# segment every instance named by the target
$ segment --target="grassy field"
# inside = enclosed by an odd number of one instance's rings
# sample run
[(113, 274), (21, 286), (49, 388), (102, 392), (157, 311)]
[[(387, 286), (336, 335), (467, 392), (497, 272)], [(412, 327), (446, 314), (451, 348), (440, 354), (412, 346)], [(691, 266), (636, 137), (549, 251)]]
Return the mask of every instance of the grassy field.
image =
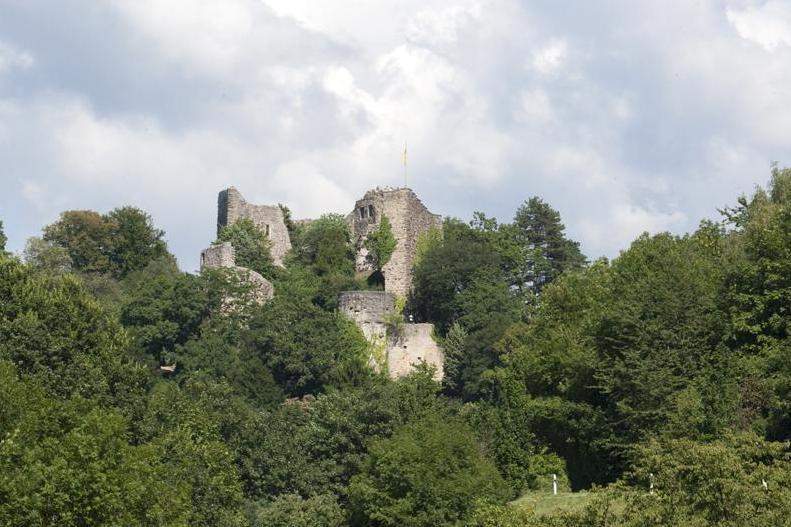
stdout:
[(529, 508), (539, 515), (544, 515), (565, 512), (578, 511), (583, 509), (589, 502), (591, 498), (590, 494), (586, 492), (559, 492), (557, 496), (550, 493), (534, 492), (530, 492), (520, 497), (512, 503), (515, 506)]

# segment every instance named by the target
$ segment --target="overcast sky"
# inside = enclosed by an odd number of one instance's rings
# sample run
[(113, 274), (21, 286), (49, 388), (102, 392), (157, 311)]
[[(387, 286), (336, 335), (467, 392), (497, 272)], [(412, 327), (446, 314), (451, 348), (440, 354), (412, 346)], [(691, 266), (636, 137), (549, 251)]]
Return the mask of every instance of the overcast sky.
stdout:
[(475, 209), (508, 221), (521, 201), (539, 194), (561, 212), (569, 232), (589, 257), (616, 256), (641, 231), (684, 233), (768, 179), (770, 163), (791, 164), (791, 0), (749, 1), (565, 1), (182, 0), (0, 0), (0, 215), (15, 252), (65, 209), (92, 209), (103, 212), (128, 203), (152, 213), (184, 270), (196, 269), (200, 249), (209, 244), (215, 232), (217, 191), (233, 184), (253, 203), (286, 203), (298, 218), (351, 210), (354, 201), (371, 187), (403, 185), (402, 150), (407, 140), (409, 183), (433, 212), (469, 219)]

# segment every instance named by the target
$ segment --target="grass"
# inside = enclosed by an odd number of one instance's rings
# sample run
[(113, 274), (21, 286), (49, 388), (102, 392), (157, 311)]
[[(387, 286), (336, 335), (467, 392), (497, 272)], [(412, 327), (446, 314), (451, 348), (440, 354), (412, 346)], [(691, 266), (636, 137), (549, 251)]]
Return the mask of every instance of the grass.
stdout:
[(556, 495), (544, 492), (528, 492), (513, 502), (513, 506), (528, 508), (533, 511), (538, 515), (547, 515), (565, 512), (575, 512), (580, 511), (592, 500), (592, 495), (586, 492), (560, 492)]

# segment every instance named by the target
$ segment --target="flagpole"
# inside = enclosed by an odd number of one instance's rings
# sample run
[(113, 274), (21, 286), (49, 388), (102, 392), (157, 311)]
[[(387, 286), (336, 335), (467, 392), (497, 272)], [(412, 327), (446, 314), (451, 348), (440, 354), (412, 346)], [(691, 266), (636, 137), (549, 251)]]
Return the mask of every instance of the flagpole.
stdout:
[(407, 181), (407, 144), (405, 140), (405, 146), (403, 155), (404, 175), (404, 188), (408, 188)]

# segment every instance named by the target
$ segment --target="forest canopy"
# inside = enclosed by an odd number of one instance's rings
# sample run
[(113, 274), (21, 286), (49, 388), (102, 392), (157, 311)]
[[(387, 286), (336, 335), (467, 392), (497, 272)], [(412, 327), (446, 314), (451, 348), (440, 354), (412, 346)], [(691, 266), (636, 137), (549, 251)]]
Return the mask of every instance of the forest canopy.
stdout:
[[(696, 526), (787, 525), (791, 505), (791, 170), (773, 167), (768, 185), (736, 200), (689, 234), (642, 234), (614, 259), (588, 260), (566, 232), (559, 212), (539, 197), (528, 197), (508, 222), (475, 212), (469, 221), (446, 217), (442, 230), (427, 232), (419, 242), (412, 293), (405, 301), (404, 316), (434, 324), (446, 358), (442, 383), (425, 366), (396, 381), (371, 369), (369, 344), (357, 326), (336, 311), (341, 290), (377, 287), (355, 276), (354, 248), (344, 218), (329, 214), (307, 224), (289, 224), (293, 248), (281, 268), (274, 265), (267, 238), (250, 222), (238, 222), (220, 231), (217, 242), (231, 242), (243, 264), (266, 276), (276, 286), (273, 300), (224, 310), (224, 299), (241, 285), (237, 276), (213, 270), (195, 274), (180, 272), (153, 217), (132, 205), (106, 212), (68, 210), (28, 243), (22, 256), (5, 252), (6, 237), (0, 221), (0, 525), (332, 526)], [(517, 498), (551, 492), (553, 478), (569, 496), (587, 496), (584, 507), (549, 515)], [(384, 223), (366, 242), (374, 269), (385, 267), (395, 245), (390, 226)]]

